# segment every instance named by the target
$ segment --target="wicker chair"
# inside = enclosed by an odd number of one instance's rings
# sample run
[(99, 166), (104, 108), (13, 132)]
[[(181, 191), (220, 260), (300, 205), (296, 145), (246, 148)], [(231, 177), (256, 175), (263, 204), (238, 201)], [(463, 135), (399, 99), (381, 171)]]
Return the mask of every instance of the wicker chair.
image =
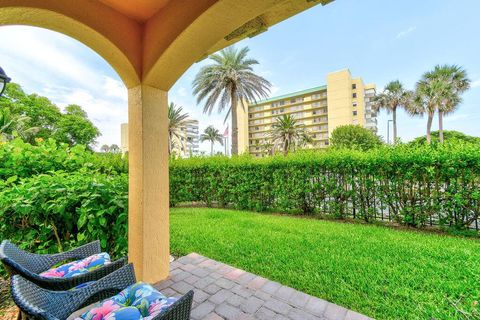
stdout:
[[(43, 289), (18, 275), (13, 276), (11, 281), (12, 295), (14, 301), (23, 313), (25, 319), (60, 320), (64, 320), (76, 311), (95, 302), (108, 298), (117, 294), (122, 290), (136, 282), (133, 266), (131, 263), (114, 272), (90, 285), (76, 290), (64, 291), (51, 291)], [(192, 290), (178, 300), (167, 309), (151, 320), (189, 320), (190, 314), (193, 298), (193, 292)]]
[(0, 244), (0, 259), (11, 276), (18, 274), (40, 286), (46, 289), (59, 291), (70, 289), (84, 283), (97, 280), (125, 265), (127, 261), (123, 258), (92, 271), (84, 274), (69, 278), (49, 278), (38, 275), (51, 268), (56, 264), (70, 259), (79, 260), (101, 252), (100, 242), (96, 241), (82, 246), (67, 252), (55, 254), (36, 254), (27, 252), (19, 248), (6, 239)]

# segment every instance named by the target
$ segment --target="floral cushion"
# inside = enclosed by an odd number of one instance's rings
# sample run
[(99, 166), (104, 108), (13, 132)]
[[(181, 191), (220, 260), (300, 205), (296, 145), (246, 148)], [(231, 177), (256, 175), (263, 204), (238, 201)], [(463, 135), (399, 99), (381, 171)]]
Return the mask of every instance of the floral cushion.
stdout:
[(155, 289), (150, 285), (140, 282), (125, 289), (117, 295), (98, 303), (75, 320), (135, 320), (139, 319), (148, 320), (152, 319), (172, 305), (178, 299), (174, 298), (168, 298)]
[(77, 276), (83, 274), (87, 273), (110, 263), (112, 262), (108, 253), (100, 253), (91, 256), (84, 259), (71, 262), (49, 270), (42, 273), (39, 275), (48, 278), (68, 278)]

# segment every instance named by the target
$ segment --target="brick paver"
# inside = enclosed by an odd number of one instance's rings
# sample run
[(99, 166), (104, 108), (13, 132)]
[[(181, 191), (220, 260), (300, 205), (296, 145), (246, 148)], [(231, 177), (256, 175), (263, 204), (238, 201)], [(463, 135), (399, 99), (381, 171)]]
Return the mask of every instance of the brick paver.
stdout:
[(372, 319), (365, 316), (329, 302), (306, 294), (291, 288), (250, 273), (207, 258), (195, 253), (191, 253), (172, 262), (169, 278), (156, 284), (155, 287), (167, 295), (178, 297), (190, 290), (195, 292), (191, 318), (195, 320), (216, 320), (223, 319), (232, 320), (263, 319), (286, 320), (367, 320)]

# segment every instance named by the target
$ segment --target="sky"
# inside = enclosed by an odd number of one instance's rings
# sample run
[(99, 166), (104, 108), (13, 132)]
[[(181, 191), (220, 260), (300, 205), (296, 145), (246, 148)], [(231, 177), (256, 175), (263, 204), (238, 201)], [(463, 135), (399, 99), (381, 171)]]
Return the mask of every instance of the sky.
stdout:
[[(463, 97), (463, 102), (457, 112), (444, 118), (445, 130), (456, 130), (480, 137), (480, 43), (478, 34), (480, 30), (480, 0), (408, 0), (396, 1), (374, 0), (336, 0), (325, 6), (319, 5), (279, 24), (254, 38), (240, 41), (236, 47), (250, 47), (250, 56), (261, 62), (254, 70), (272, 83), (271, 97), (325, 84), (327, 73), (348, 67), (354, 77), (362, 77), (366, 83), (375, 83), (380, 91), (388, 81), (399, 79), (407, 88), (412, 89), (423, 73), (431, 69), (437, 64), (458, 64), (466, 69), (472, 82), (472, 87)], [(49, 30), (22, 26), (1, 26), (0, 33), (0, 64), (14, 81), (18, 83), (29, 93), (35, 92), (48, 97), (61, 108), (69, 104), (80, 104), (103, 135), (98, 138), (98, 148), (104, 144), (120, 144), (120, 123), (128, 121), (127, 108), (127, 91), (119, 77), (103, 58), (81, 43), (64, 35)], [(224, 121), (225, 114), (204, 115), (202, 105), (198, 105), (192, 93), (192, 81), (200, 68), (209, 63), (208, 59), (192, 65), (169, 91), (169, 100), (181, 105), (194, 118), (200, 121), (200, 132), (211, 124), (223, 132), (227, 125)], [(425, 134), (426, 118), (413, 118), (401, 111), (398, 117), (399, 135), (403, 142)], [(378, 117), (379, 135), (387, 137), (387, 120), (392, 117), (383, 110)], [(209, 152), (209, 143), (202, 143), (201, 150)], [(436, 118), (432, 129), (438, 127)], [(224, 150), (218, 145), (215, 150)]]

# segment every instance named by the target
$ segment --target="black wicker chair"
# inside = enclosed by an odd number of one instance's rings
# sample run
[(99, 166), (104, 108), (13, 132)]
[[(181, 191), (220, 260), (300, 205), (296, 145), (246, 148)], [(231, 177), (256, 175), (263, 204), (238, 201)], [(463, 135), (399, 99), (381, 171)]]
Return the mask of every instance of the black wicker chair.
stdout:
[(19, 248), (6, 239), (0, 244), (0, 259), (11, 276), (18, 274), (44, 288), (51, 290), (67, 290), (87, 282), (97, 280), (105, 276), (123, 266), (127, 263), (126, 258), (123, 258), (87, 273), (69, 278), (49, 278), (40, 276), (39, 274), (52, 268), (54, 265), (67, 260), (79, 260), (101, 252), (100, 242), (96, 241), (82, 246), (67, 252), (55, 254), (36, 254), (27, 252)]
[[(136, 282), (133, 266), (132, 264), (128, 264), (103, 278), (85, 287), (79, 289), (67, 291), (51, 291), (43, 289), (18, 275), (13, 276), (11, 281), (12, 295), (14, 301), (23, 313), (25, 319), (60, 320), (64, 320), (76, 311), (95, 302), (111, 297), (117, 294), (122, 290)], [(173, 304), (166, 310), (155, 317), (153, 320), (189, 320), (193, 298), (193, 291), (190, 291)]]

